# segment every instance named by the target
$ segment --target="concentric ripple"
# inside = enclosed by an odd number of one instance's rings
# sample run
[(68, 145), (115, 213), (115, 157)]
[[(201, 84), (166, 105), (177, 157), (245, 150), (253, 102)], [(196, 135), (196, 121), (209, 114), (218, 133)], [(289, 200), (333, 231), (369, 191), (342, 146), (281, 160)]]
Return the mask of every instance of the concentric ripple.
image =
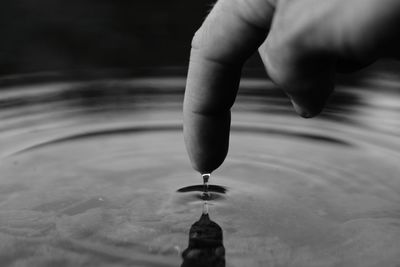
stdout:
[[(179, 266), (182, 262), (181, 253), (188, 247), (189, 229), (201, 215), (203, 202), (201, 198), (203, 187), (200, 175), (191, 169), (183, 143), (181, 117), (184, 77), (141, 77), (128, 80), (106, 80), (90, 82), (64, 82), (4, 87), (0, 91), (0, 261), (7, 266), (50, 266), (55, 262), (68, 266)], [(222, 228), (226, 266), (327, 266), (397, 266), (400, 253), (400, 136), (400, 94), (394, 89), (400, 85), (396, 77), (384, 77), (379, 73), (363, 79), (362, 84), (343, 82), (320, 117), (305, 121), (295, 115), (286, 98), (270, 81), (256, 78), (243, 79), (237, 102), (232, 111), (232, 129), (229, 154), (225, 162), (210, 178), (210, 219)], [(191, 251), (197, 249), (189, 245)]]
[[(178, 189), (177, 192), (190, 194), (190, 198), (197, 200), (204, 200), (204, 185), (198, 184), (200, 185), (196, 185), (188, 186)], [(224, 199), (224, 195), (227, 191), (227, 188), (226, 188), (222, 186), (210, 184), (208, 187), (208, 195), (207, 200), (210, 201), (214, 201)], [(189, 200), (186, 198), (181, 199), (185, 202)]]

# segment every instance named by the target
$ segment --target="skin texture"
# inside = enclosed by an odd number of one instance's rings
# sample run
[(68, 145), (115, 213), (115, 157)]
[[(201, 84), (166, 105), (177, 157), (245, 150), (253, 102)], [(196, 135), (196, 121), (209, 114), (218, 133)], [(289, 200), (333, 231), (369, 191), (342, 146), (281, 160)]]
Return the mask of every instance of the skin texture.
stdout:
[(184, 134), (186, 147), (194, 169), (202, 173), (210, 173), (221, 165), (227, 154), (229, 143), (230, 119), (230, 109), (234, 103), (240, 79), (241, 70), (244, 63), (252, 54), (258, 50), (267, 72), (272, 81), (282, 88), (291, 100), (295, 110), (301, 117), (310, 118), (320, 113), (334, 88), (335, 72), (350, 72), (358, 70), (382, 57), (398, 57), (400, 12), (400, 1), (396, 0), (219, 0), (193, 38), (184, 103)]

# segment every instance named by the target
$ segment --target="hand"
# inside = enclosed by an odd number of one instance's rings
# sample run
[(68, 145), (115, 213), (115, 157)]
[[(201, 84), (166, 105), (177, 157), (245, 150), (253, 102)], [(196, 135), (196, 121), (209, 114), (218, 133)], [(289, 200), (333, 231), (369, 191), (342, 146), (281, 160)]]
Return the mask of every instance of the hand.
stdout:
[(219, 0), (211, 12), (193, 38), (184, 104), (184, 133), (186, 146), (194, 168), (203, 173), (212, 171), (219, 167), (225, 158), (228, 150), (230, 123), (230, 109), (234, 102), (239, 83), (242, 65), (257, 49), (262, 59), (268, 74), (273, 81), (284, 90), (291, 100), (296, 111), (302, 116), (307, 118), (315, 116), (321, 111), (334, 87), (334, 77), (336, 72), (349, 72), (357, 70), (384, 56), (397, 57), (400, 41), (400, 1), (396, 0)]

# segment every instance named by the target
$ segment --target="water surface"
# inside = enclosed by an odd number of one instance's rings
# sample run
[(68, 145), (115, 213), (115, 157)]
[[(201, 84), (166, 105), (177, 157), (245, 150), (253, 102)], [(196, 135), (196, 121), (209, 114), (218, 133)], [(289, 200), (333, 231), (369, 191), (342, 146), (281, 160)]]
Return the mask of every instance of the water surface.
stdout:
[[(226, 266), (319, 266), (398, 266), (400, 251), (400, 137), (400, 112), (399, 81), (397, 77), (375, 74), (368, 77), (361, 83), (342, 83), (324, 113), (316, 119), (304, 120), (295, 115), (288, 101), (274, 85), (265, 79), (249, 78), (243, 80), (237, 102), (234, 107), (230, 151), (225, 163), (210, 178), (211, 201), (209, 218), (202, 218), (201, 176), (192, 170), (184, 148), (181, 123), (181, 107), (185, 80), (183, 76), (157, 77), (140, 77), (79, 82), (49, 82), (3, 86), (0, 92), (0, 260), (4, 266), (158, 266), (184, 266), (187, 255), (213, 255)], [(196, 246), (204, 224), (207, 230), (216, 229), (217, 245), (207, 252)]]

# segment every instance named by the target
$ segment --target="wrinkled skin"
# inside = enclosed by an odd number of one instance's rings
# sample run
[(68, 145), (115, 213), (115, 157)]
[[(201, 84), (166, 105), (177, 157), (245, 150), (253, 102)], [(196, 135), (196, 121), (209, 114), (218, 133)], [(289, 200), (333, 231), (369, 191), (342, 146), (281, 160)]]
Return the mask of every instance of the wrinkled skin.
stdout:
[(184, 134), (187, 150), (194, 169), (200, 172), (211, 172), (220, 166), (224, 160), (228, 151), (230, 123), (230, 109), (234, 102), (240, 78), (242, 65), (252, 54), (258, 50), (269, 76), (290, 98), (297, 113), (303, 117), (310, 118), (320, 113), (333, 89), (336, 72), (352, 72), (360, 69), (382, 57), (394, 57), (398, 59), (400, 10), (400, 1), (394, 0), (219, 0), (211, 12), (193, 38), (184, 104)]

